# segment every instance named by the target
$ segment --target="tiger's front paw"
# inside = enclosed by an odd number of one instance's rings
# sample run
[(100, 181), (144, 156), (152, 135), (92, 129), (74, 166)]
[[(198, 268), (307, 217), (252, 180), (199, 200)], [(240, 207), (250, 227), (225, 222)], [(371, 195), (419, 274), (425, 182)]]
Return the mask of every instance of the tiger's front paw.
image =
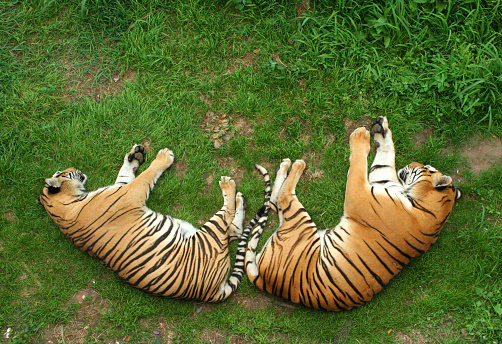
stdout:
[(370, 148), (370, 134), (366, 128), (362, 127), (355, 129), (350, 136), (349, 143), (350, 141), (350, 145), (352, 152), (360, 151), (362, 152), (366, 155), (368, 155)]
[(162, 162), (166, 167), (167, 169), (173, 163), (174, 159), (174, 153), (170, 150), (167, 148), (163, 148), (165, 149), (162, 149), (158, 152), (156, 157), (156, 161)]
[(126, 154), (126, 160), (130, 163), (134, 162), (132, 161), (137, 161), (138, 165), (139, 166), (143, 164), (146, 158), (146, 150), (144, 146), (139, 144), (135, 144), (132, 148), (130, 152)]
[(391, 133), (389, 127), (387, 118), (384, 116), (378, 116), (375, 120), (372, 126), (371, 131), (371, 135), (375, 142), (376, 147), (379, 148), (388, 144), (392, 141)]

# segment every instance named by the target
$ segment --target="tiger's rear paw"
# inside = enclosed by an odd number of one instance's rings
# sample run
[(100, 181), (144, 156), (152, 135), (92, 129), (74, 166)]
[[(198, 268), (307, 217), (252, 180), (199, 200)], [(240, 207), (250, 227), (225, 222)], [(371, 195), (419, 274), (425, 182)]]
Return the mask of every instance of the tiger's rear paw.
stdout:
[(240, 238), (242, 234), (244, 226), (245, 213), (246, 209), (246, 204), (244, 195), (240, 192), (237, 192), (236, 197), (236, 211), (234, 219), (231, 224), (229, 228), (229, 237), (230, 241), (232, 241)]
[(371, 131), (371, 135), (373, 138), (375, 142), (376, 147), (379, 148), (381, 145), (387, 143), (385, 142), (393, 139), (389, 136), (390, 131), (387, 118), (384, 116), (380, 116), (375, 119), (375, 120), (372, 126)]

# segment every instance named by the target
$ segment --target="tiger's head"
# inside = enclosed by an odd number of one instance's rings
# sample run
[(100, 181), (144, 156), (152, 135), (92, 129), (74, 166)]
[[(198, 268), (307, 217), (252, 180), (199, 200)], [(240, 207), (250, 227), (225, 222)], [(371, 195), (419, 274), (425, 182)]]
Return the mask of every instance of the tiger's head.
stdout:
[(80, 171), (72, 167), (62, 171), (58, 171), (50, 178), (45, 179), (45, 185), (43, 190), (43, 194), (40, 199), (45, 198), (51, 198), (62, 195), (67, 196), (78, 196), (85, 192), (84, 184), (87, 180), (87, 176)]
[(406, 194), (416, 199), (424, 200), (432, 198), (446, 199), (444, 198), (454, 201), (462, 196), (462, 191), (459, 189), (453, 186), (451, 177), (443, 174), (435, 168), (429, 165), (425, 165), (415, 162), (411, 163), (398, 171), (398, 177), (403, 185)]

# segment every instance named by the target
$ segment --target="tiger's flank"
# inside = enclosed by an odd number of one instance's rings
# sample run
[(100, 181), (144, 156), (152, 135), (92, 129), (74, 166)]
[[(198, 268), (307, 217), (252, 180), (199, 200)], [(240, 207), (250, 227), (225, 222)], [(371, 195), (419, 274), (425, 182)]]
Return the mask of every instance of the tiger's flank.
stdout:
[[(174, 161), (174, 153), (166, 148), (159, 151), (155, 159), (146, 170), (136, 177), (137, 170), (145, 160), (146, 152), (142, 145), (134, 145), (131, 151), (125, 155), (124, 162), (113, 185), (87, 193), (84, 187), (87, 176), (73, 167), (56, 173), (45, 181), (45, 186), (39, 200), (58, 227), (81, 250), (98, 258), (100, 262), (113, 271), (131, 285), (144, 291), (159, 296), (214, 302), (223, 301), (237, 289), (244, 271), (244, 257), (248, 235), (253, 225), (260, 219), (261, 213), (244, 230), (245, 200), (241, 193), (236, 193), (236, 184), (230, 177), (222, 177), (219, 183), (224, 198), (223, 207), (199, 229), (185, 221), (155, 212), (146, 206), (146, 202), (157, 180)], [(229, 244), (230, 240), (239, 240), (234, 269), (230, 274)], [(265, 169), (256, 166), (262, 173), (269, 191), (265, 201), (270, 198), (270, 181)]]
[(455, 202), (461, 195), (461, 191), (452, 185), (452, 179), (433, 167), (414, 162), (397, 172), (395, 168), (395, 153), (391, 130), (386, 117), (378, 117), (370, 130), (376, 145), (376, 155), (368, 173), (367, 159), (370, 149), (370, 132), (364, 128), (358, 128), (350, 136), (350, 165), (347, 180), (343, 216), (339, 224), (331, 229), (319, 229), (315, 224), (296, 196), (295, 189), (306, 165), (301, 159), (293, 163), (285, 158), (280, 165), (272, 190), (270, 205), (278, 214), (280, 223), (277, 230), (266, 243), (260, 253), (256, 253), (264, 222), (254, 228), (249, 241), (245, 260), (247, 276), (254, 285), (266, 292), (312, 308), (334, 311), (347, 310), (360, 306), (369, 301), (414, 258), (426, 252), (437, 239), (452, 210)]

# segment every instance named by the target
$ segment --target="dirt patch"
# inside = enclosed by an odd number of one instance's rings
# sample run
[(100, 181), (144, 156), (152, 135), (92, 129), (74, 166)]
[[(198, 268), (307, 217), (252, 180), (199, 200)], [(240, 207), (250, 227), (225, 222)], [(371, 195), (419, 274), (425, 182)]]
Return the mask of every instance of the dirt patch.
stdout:
[(419, 148), (423, 146), (427, 141), (434, 133), (434, 131), (430, 128), (425, 128), (421, 130), (417, 132), (416, 132), (413, 138), (413, 141), (416, 147)]
[(147, 338), (144, 338), (145, 342), (152, 343), (156, 343), (156, 338), (160, 338), (163, 344), (172, 344), (175, 334), (171, 327), (167, 322), (165, 318), (161, 318), (159, 319), (141, 319), (140, 322), (141, 327), (151, 334), (151, 336)]
[(231, 344), (243, 344), (254, 343), (254, 341), (248, 340), (239, 336), (233, 335), (229, 335), (223, 330), (215, 330), (205, 329), (203, 333), (199, 337), (200, 340), (207, 343), (218, 344), (230, 343)]
[[(453, 328), (454, 319), (451, 314), (445, 314), (442, 324), (434, 328), (421, 330), (413, 329), (407, 333), (400, 331), (395, 334), (397, 342), (405, 344), (422, 344), (427, 343), (460, 342), (468, 342), (474, 338), (466, 333), (468, 332), (464, 329), (458, 331)], [(462, 340), (458, 341), (460, 337)]]
[(407, 344), (422, 344), (431, 342), (424, 336), (424, 335), (419, 332), (421, 331), (413, 330), (408, 334), (406, 334), (402, 332), (397, 332), (396, 336), (396, 340), (400, 343)]
[(273, 299), (265, 293), (258, 293), (252, 297), (248, 295), (241, 294), (240, 292), (234, 293), (234, 298), (240, 306), (246, 308), (247, 310), (254, 311), (265, 309), (273, 303)]
[(246, 54), (242, 57), (230, 63), (230, 67), (228, 69), (224, 74), (225, 75), (229, 75), (233, 73), (237, 70), (250, 67), (256, 64), (256, 62), (259, 58), (259, 55), (257, 53), (261, 50), (259, 49), (253, 50), (255, 51), (244, 53)]
[(136, 72), (132, 70), (127, 70), (121, 73), (112, 74), (111, 78), (105, 81), (97, 81), (101, 70), (104, 66), (92, 66), (88, 72), (82, 74), (69, 61), (65, 60), (63, 63), (67, 70), (65, 76), (67, 79), (66, 85), (64, 89), (66, 95), (64, 99), (68, 102), (73, 102), (82, 100), (85, 97), (89, 97), (93, 99), (98, 103), (107, 96), (117, 94), (121, 92), (127, 82), (133, 81), (136, 77)]
[(243, 136), (247, 138), (251, 138), (253, 137), (254, 129), (249, 123), (246, 119), (239, 117), (241, 118), (237, 118), (233, 124), (233, 126), (239, 135)]
[(4, 218), (10, 223), (14, 223), (15, 222), (17, 218), (15, 214), (12, 210), (9, 209), (3, 213)]
[(188, 169), (188, 165), (186, 162), (182, 161), (177, 161), (174, 165), (174, 169), (179, 180), (180, 179), (186, 174), (186, 173)]
[(366, 116), (362, 116), (364, 117), (361, 117), (356, 120), (345, 118), (344, 121), (346, 130), (346, 134), (347, 140), (353, 131), (359, 127), (366, 127), (369, 131), (374, 120), (373, 118)]
[(307, 0), (301, 0), (296, 6), (297, 15), (300, 17), (311, 10), (311, 6), (309, 1)]
[(194, 309), (192, 313), (189, 317), (191, 318), (189, 319), (193, 319), (199, 316), (199, 315), (211, 312), (215, 306), (215, 304), (214, 303), (202, 302), (194, 302)]
[(478, 175), (501, 163), (502, 161), (502, 142), (500, 138), (495, 137), (489, 138), (474, 137), (467, 142), (459, 152), (462, 157), (466, 158), (472, 172), (476, 175)]
[[(109, 309), (109, 302), (101, 297), (97, 292), (90, 288), (86, 288), (78, 291), (72, 298), (68, 304), (75, 303), (81, 305), (74, 319), (65, 324), (58, 324), (54, 326), (47, 327), (44, 332), (43, 338), (45, 343), (85, 343), (90, 328), (95, 326), (99, 320)], [(117, 340), (111, 339), (102, 339), (107, 337), (105, 333), (92, 334), (95, 341), (104, 341), (109, 343), (113, 343)]]

